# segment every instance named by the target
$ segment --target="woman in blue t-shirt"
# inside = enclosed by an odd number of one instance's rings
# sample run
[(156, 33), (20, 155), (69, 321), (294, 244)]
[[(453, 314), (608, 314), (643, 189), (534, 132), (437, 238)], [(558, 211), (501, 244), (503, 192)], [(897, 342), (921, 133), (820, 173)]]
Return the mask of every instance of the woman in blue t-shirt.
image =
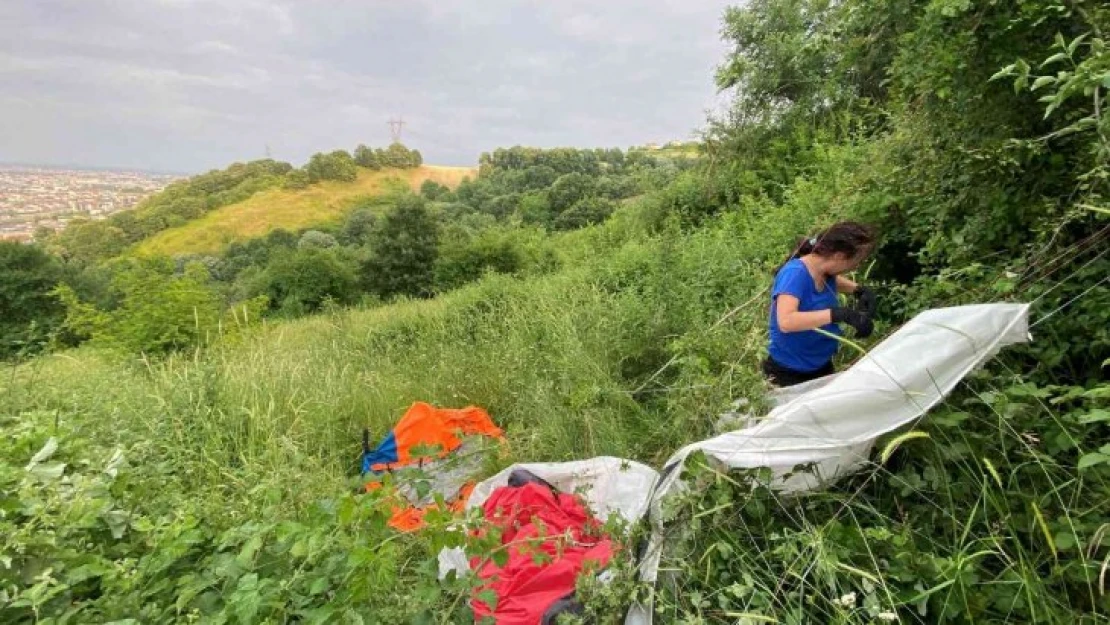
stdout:
[[(771, 294), (769, 355), (763, 364), (763, 371), (772, 383), (779, 386), (790, 386), (834, 373), (832, 359), (838, 348), (838, 339), (815, 330), (819, 328), (832, 335), (841, 336), (840, 322), (855, 328), (857, 337), (866, 337), (871, 334), (875, 300), (870, 290), (840, 275), (854, 270), (870, 252), (874, 243), (874, 234), (868, 226), (854, 222), (839, 222), (820, 234), (802, 241), (788, 260), (777, 271)], [(859, 308), (842, 307), (837, 293), (855, 294)]]

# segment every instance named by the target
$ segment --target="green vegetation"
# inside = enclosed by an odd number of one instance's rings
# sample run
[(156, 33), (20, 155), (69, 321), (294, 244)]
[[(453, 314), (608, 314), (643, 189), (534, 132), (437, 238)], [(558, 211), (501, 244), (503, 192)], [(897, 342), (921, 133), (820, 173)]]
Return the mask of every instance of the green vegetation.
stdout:
[(191, 254), (217, 254), (231, 244), (263, 236), (277, 229), (297, 231), (309, 228), (335, 226), (354, 207), (409, 188), (415, 190), (426, 180), (460, 178), (474, 171), (469, 168), (449, 168), (422, 167), (410, 170), (361, 170), (353, 182), (326, 181), (296, 189), (288, 185), (261, 192), (244, 201), (213, 211), (204, 216), (140, 242), (134, 250), (135, 254), (143, 256)]
[(0, 241), (0, 358), (6, 358), (22, 352), (35, 352), (59, 323), (62, 311), (57, 301), (51, 296), (51, 292), (62, 276), (61, 266), (55, 259), (38, 248), (9, 241)]
[[(302, 169), (294, 169), (290, 164), (269, 159), (234, 164), (224, 170), (216, 170), (174, 183), (132, 210), (120, 212), (103, 221), (77, 220), (55, 237), (48, 237), (44, 242), (64, 258), (85, 264), (104, 260), (118, 255), (130, 245), (149, 239), (160, 232), (188, 225), (217, 209), (247, 201), (264, 191), (281, 188), (303, 190), (320, 183), (331, 182), (352, 183), (359, 179), (359, 166), (375, 170), (385, 167), (404, 170), (419, 167), (422, 163), (420, 152), (394, 143), (385, 150), (372, 150), (361, 144), (356, 152), (364, 156), (359, 162), (344, 150), (314, 154)], [(221, 232), (224, 238), (231, 239), (261, 234), (257, 232), (242, 232), (232, 228)], [(283, 205), (281, 196), (270, 195), (261, 201), (264, 206)], [(340, 192), (324, 205), (342, 204), (351, 194)], [(160, 248), (156, 245), (145, 251), (165, 254), (185, 250)], [(273, 227), (290, 227), (278, 217)], [(209, 248), (194, 251), (210, 251), (213, 241), (201, 239)], [(303, 212), (306, 206), (293, 201), (294, 208)], [(318, 219), (326, 221), (335, 215), (323, 214)], [(365, 184), (356, 193), (370, 191)], [(226, 240), (217, 240), (214, 245), (223, 245)], [(268, 221), (263, 219), (263, 235)]]
[[(0, 434), (9, 452), (0, 461), (0, 620), (7, 622), (261, 622), (466, 622), (469, 581), (435, 581), (438, 549), (469, 541), (443, 517), (415, 535), (387, 530), (388, 504), (375, 495), (352, 495), (360, 432), (384, 433), (411, 401), (484, 406), (506, 431), (510, 450), (497, 464), (616, 455), (658, 465), (680, 445), (712, 434), (715, 417), (739, 397), (760, 405), (765, 387), (757, 368), (766, 339), (766, 285), (797, 237), (843, 218), (879, 223), (884, 239), (860, 277), (883, 293), (874, 342), (922, 309), (982, 301), (1032, 301), (1034, 342), (1005, 352), (969, 379), (908, 436), (891, 435), (867, 470), (818, 494), (786, 499), (706, 465), (693, 473), (694, 489), (667, 506), (674, 547), (663, 556), (664, 577), (654, 595), (659, 622), (1003, 622), (1098, 623), (1110, 614), (1106, 572), (1110, 562), (1110, 354), (1109, 291), (1110, 57), (1104, 39), (1110, 13), (1097, 3), (755, 0), (726, 14), (724, 34), (733, 48), (717, 74), (722, 88), (736, 88), (734, 109), (709, 127), (702, 159), (667, 159), (648, 151), (505, 149), (481, 157), (479, 175), (453, 190), (416, 182), (421, 195), (386, 195), (349, 207), (344, 220), (303, 231), (279, 230), (231, 245), (219, 256), (141, 263), (125, 258), (67, 275), (37, 254), (26, 266), (34, 294), (65, 282), (70, 333), (91, 335), (90, 344), (13, 365), (0, 380)], [(631, 599), (648, 591), (632, 582), (628, 548), (611, 585), (584, 584), (582, 594), (600, 622), (614, 622)], [(35, 296), (14, 307), (22, 315), (56, 304)], [(248, 307), (260, 295), (269, 301), (265, 316)], [(407, 257), (389, 245), (408, 236)]]

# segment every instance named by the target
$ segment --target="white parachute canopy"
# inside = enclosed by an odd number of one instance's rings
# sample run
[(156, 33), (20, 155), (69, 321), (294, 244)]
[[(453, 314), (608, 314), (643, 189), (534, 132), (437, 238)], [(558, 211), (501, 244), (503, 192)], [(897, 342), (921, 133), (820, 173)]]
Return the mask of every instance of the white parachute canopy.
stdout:
[[(784, 492), (799, 492), (818, 488), (863, 466), (877, 437), (913, 423), (944, 398), (966, 375), (1007, 345), (1028, 341), (1028, 304), (984, 304), (929, 310), (918, 315), (843, 372), (778, 394), (779, 403), (767, 416), (750, 426), (680, 448), (667, 462), (653, 492), (650, 512), (653, 526), (653, 536), (640, 564), (641, 579), (652, 583), (656, 578), (660, 556), (665, 544), (660, 502), (666, 497), (683, 489), (682, 467), (688, 455), (701, 450), (710, 461), (729, 469), (769, 468), (773, 476), (771, 487)], [(651, 622), (649, 610), (634, 606), (625, 625), (644, 625)], [(809, 465), (809, 472), (791, 472), (799, 465)]]

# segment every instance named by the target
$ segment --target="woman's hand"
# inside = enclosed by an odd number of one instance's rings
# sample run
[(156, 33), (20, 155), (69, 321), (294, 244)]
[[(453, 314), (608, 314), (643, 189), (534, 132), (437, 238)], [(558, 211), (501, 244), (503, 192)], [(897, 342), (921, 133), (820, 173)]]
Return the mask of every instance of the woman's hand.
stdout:
[(870, 317), (874, 316), (877, 306), (877, 299), (874, 291), (863, 285), (857, 285), (854, 294), (857, 300), (859, 309)]
[(842, 307), (831, 309), (831, 320), (835, 323), (845, 323), (855, 329), (857, 337), (866, 338), (872, 334), (874, 328), (871, 316), (864, 312), (852, 308)]

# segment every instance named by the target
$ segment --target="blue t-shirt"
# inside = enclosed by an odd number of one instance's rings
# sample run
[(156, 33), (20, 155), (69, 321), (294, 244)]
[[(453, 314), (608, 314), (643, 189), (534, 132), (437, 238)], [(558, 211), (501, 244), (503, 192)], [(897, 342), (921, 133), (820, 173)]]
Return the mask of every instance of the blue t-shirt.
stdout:
[[(799, 372), (812, 372), (826, 365), (838, 350), (838, 340), (813, 330), (788, 333), (779, 330), (777, 318), (777, 297), (781, 294), (790, 294), (799, 300), (798, 310), (802, 312), (829, 309), (839, 305), (834, 280), (827, 280), (823, 291), (817, 291), (816, 285), (805, 264), (797, 257), (787, 262), (776, 275), (772, 290), (772, 301), (770, 309), (770, 339), (769, 354), (776, 363)], [(821, 328), (826, 331), (836, 335), (842, 334), (838, 324), (830, 323)]]

